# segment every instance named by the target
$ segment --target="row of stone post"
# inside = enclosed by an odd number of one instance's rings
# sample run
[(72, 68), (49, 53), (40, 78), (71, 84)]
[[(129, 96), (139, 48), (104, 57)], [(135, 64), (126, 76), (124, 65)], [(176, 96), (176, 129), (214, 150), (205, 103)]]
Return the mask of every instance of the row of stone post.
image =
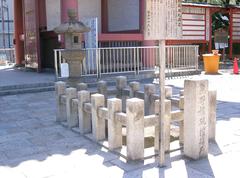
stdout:
[[(142, 159), (144, 154), (144, 131), (145, 115), (158, 115), (159, 111), (159, 96), (155, 94), (156, 89), (154, 84), (148, 84), (144, 86), (144, 93), (139, 91), (141, 85), (137, 82), (131, 82), (129, 85), (130, 90), (127, 90), (127, 82), (126, 77), (118, 77), (116, 83), (116, 98), (108, 99), (109, 92), (107, 88), (107, 84), (104, 80), (97, 83), (97, 94), (90, 94), (86, 84), (78, 84), (76, 88), (66, 88), (65, 82), (56, 82), (57, 121), (61, 122), (66, 121), (69, 127), (79, 127), (80, 133), (83, 134), (92, 132), (93, 136), (97, 142), (106, 138), (106, 129), (107, 127), (109, 148), (111, 150), (118, 148), (122, 146), (122, 125), (126, 126), (127, 130), (127, 154), (129, 159)], [(180, 114), (182, 112), (184, 117), (179, 121), (180, 133), (179, 137), (180, 143), (184, 144), (184, 154), (189, 157), (196, 159), (206, 156), (208, 152), (208, 139), (215, 139), (216, 107), (216, 91), (208, 91), (208, 82), (204, 80), (186, 80), (184, 88), (184, 97), (180, 96), (178, 104)], [(166, 98), (165, 117), (165, 151), (170, 151), (170, 130), (172, 115), (171, 113), (172, 87), (166, 87), (165, 94)], [(160, 130), (160, 125), (150, 125), (155, 127), (155, 150), (159, 150), (158, 146)], [(105, 113), (104, 117), (99, 115), (100, 112)], [(135, 97), (141, 96), (144, 100)], [(126, 113), (123, 112), (126, 107)]]

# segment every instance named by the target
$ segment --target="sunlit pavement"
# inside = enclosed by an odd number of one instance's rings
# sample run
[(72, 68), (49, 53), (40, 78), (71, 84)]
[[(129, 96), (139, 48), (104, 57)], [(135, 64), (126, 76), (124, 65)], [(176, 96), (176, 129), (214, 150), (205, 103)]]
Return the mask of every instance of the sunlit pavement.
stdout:
[[(122, 158), (112, 153), (82, 136), (63, 127), (55, 122), (55, 103), (54, 92), (49, 92), (32, 94), (16, 95), (0, 97), (0, 178), (73, 178), (92, 177), (111, 178), (122, 177), (126, 178), (141, 177), (150, 178), (159, 177), (182, 178), (187, 177), (198, 178), (207, 177), (239, 178), (240, 144), (240, 75), (233, 75), (228, 71), (221, 71), (222, 73), (218, 75), (205, 75), (195, 76), (190, 78), (205, 78), (209, 80), (209, 85), (211, 89), (217, 89), (218, 95), (217, 120), (217, 130), (216, 143), (210, 143), (208, 159), (204, 159), (197, 161), (193, 161), (186, 158), (182, 155), (180, 151), (173, 152), (167, 156), (167, 165), (163, 168), (159, 168), (157, 162), (154, 158), (143, 161), (145, 162), (128, 163)], [(167, 80), (166, 83), (177, 88), (183, 88), (184, 78), (176, 78), (171, 80)]]

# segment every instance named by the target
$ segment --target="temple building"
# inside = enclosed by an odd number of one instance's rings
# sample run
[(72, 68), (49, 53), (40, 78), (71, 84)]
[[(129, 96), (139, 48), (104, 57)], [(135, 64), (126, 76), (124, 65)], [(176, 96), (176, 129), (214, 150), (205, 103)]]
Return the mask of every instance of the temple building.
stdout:
[[(58, 35), (52, 30), (60, 24), (67, 21), (68, 17), (67, 13), (69, 9), (75, 9), (78, 13), (79, 20), (84, 21), (91, 19), (97, 19), (97, 25), (93, 26), (97, 35), (97, 44), (90, 47), (106, 47), (129, 46), (150, 46), (157, 45), (156, 41), (152, 40), (147, 40), (144, 35), (144, 27), (146, 24), (146, 4), (147, 0), (14, 0), (14, 15), (15, 35), (14, 39), (15, 45), (17, 64), (23, 64), (27, 67), (36, 68), (39, 72), (43, 68), (50, 68), (54, 66), (54, 49), (59, 48), (63, 48), (63, 37)], [(229, 56), (232, 57), (232, 51), (233, 43), (240, 43), (240, 27), (240, 9), (237, 7), (232, 7), (227, 9), (217, 5), (182, 3), (181, 13), (182, 39), (167, 39), (166, 45), (193, 44), (201, 45), (201, 52), (209, 51), (213, 48), (212, 19), (212, 14), (216, 12), (222, 12), (227, 13), (230, 21), (229, 30)]]

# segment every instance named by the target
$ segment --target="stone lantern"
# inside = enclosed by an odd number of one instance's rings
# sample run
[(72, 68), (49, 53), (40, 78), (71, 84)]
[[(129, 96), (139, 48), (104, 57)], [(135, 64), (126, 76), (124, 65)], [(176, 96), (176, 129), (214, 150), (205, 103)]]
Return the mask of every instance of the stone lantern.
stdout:
[(82, 45), (82, 39), (83, 33), (91, 31), (90, 30), (90, 28), (86, 27), (83, 23), (77, 20), (77, 14), (75, 10), (71, 9), (69, 10), (68, 11), (69, 21), (65, 23), (62, 24), (54, 29), (54, 31), (58, 34), (63, 34), (65, 39), (64, 44), (65, 44), (65, 48), (62, 52), (62, 57), (65, 59), (69, 66), (69, 78), (76, 78), (81, 76), (82, 72), (82, 62), (86, 55), (85, 50), (83, 50)]

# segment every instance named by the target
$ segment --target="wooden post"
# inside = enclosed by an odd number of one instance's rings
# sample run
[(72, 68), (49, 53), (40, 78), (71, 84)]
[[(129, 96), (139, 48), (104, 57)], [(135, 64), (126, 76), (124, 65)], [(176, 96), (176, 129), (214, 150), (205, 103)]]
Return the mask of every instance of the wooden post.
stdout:
[(229, 44), (229, 58), (232, 59), (233, 57), (233, 11), (230, 7), (230, 11), (229, 14), (230, 12), (229, 17), (230, 21), (229, 26), (229, 37), (230, 35)]
[(159, 141), (160, 147), (159, 145), (160, 151), (159, 153), (160, 159), (159, 163), (161, 168), (163, 166), (165, 165), (165, 147), (166, 149), (165, 142), (165, 121), (164, 117), (165, 115), (165, 76), (165, 70), (166, 60), (165, 55), (166, 57), (165, 44), (165, 40), (160, 40), (159, 43), (159, 64), (160, 65), (159, 70), (159, 76), (160, 94), (160, 99), (159, 112), (160, 110), (159, 117), (160, 135), (160, 143)]

